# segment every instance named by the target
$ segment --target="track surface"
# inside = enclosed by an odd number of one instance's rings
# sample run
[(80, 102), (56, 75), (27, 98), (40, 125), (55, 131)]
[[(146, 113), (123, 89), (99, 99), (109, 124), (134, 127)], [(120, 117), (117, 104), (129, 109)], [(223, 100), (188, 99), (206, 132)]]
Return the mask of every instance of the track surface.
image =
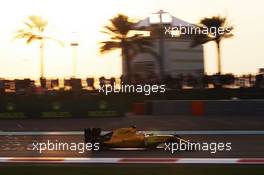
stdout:
[(91, 118), (87, 119), (83, 118), (75, 119), (17, 119), (1, 120), (0, 125), (0, 131), (59, 131), (82, 130), (88, 127), (100, 127), (106, 130), (110, 130), (115, 128), (124, 127), (129, 127), (133, 125), (137, 126), (138, 130), (263, 130), (264, 126), (264, 116), (146, 116), (128, 115), (124, 117), (114, 118)]
[(181, 152), (176, 152), (173, 154), (163, 149), (155, 150), (126, 151), (107, 151), (95, 152), (87, 151), (83, 153), (79, 153), (76, 151), (45, 151), (41, 154), (35, 150), (33, 152), (33, 142), (47, 142), (48, 140), (51, 142), (57, 142), (78, 143), (83, 142), (83, 136), (51, 135), (53, 136), (46, 135), (42, 136), (0, 136), (0, 157), (120, 157), (124, 158), (128, 157), (146, 157), (183, 158), (259, 158), (264, 158), (264, 135), (184, 135), (185, 139), (196, 142), (205, 142), (209, 143), (214, 142), (232, 142), (232, 151), (219, 151), (214, 154), (209, 151)]
[[(71, 119), (45, 119), (1, 120), (0, 125), (0, 131), (70, 131), (77, 130), (81, 131), (85, 128), (90, 127), (100, 127), (106, 130), (110, 130), (121, 127), (128, 127), (133, 125), (137, 126), (138, 130), (178, 130), (193, 131), (198, 130), (206, 131), (210, 130), (214, 131), (239, 130), (263, 130), (264, 126), (264, 117), (238, 116), (202, 116), (198, 117), (190, 116), (143, 116), (127, 115), (126, 117), (114, 118), (109, 118)], [(215, 135), (184, 135), (185, 139), (195, 142), (232, 142), (232, 151), (218, 151), (217, 153), (213, 154), (208, 151), (184, 152), (176, 152), (173, 154), (167, 151), (161, 150), (125, 151), (110, 151), (94, 152), (88, 151), (84, 153), (79, 153), (76, 151), (45, 151), (41, 154), (37, 151), (32, 150), (34, 141), (45, 142), (48, 140), (56, 142), (76, 142), (74, 143), (83, 142), (83, 136), (79, 135), (64, 135), (14, 136), (0, 136), (0, 157), (100, 157), (120, 157), (124, 158), (128, 157), (142, 157), (187, 158), (264, 158), (264, 134), (254, 135), (223, 135), (219, 134)]]

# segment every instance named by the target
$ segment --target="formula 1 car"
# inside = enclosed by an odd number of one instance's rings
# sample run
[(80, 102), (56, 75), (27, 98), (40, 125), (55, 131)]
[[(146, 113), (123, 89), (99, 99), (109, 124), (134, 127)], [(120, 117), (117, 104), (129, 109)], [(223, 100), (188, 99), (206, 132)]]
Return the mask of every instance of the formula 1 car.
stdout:
[(85, 134), (85, 143), (100, 143), (100, 150), (111, 149), (116, 149), (118, 150), (124, 148), (152, 149), (163, 148), (165, 147), (165, 143), (177, 143), (182, 142), (186, 143), (190, 142), (183, 139), (183, 138), (177, 135), (156, 135), (152, 133), (146, 134), (145, 132), (141, 132), (137, 131), (136, 127), (133, 127), (129, 128), (120, 128), (104, 133), (103, 134), (100, 128), (89, 128), (84, 130)]

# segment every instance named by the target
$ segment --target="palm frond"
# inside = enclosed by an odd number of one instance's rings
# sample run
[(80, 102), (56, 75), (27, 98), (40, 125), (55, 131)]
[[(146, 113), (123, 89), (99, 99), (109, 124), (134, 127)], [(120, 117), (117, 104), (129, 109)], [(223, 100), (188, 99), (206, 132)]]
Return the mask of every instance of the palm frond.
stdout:
[(110, 20), (111, 22), (111, 26), (108, 28), (110, 29), (115, 33), (116, 33), (123, 36), (127, 36), (127, 35), (132, 29), (135, 23), (131, 22), (128, 18), (128, 16), (122, 14), (118, 14), (117, 16)]
[(28, 17), (27, 21), (22, 22), (25, 24), (25, 28), (20, 29), (17, 31), (15, 36), (14, 39), (20, 38), (25, 39), (27, 44), (28, 44), (34, 41), (35, 40), (39, 40), (46, 39), (53, 40), (57, 42), (62, 46), (64, 46), (64, 43), (61, 41), (52, 37), (44, 35), (44, 31), (46, 28), (48, 24), (48, 21), (39, 16), (35, 16), (33, 15)]
[(35, 35), (32, 35), (28, 37), (26, 41), (27, 45), (28, 44), (35, 40), (39, 40), (38, 39)]
[(17, 32), (14, 38), (17, 39), (22, 38), (26, 38), (31, 36), (33, 34), (29, 32)]
[(208, 35), (204, 34), (196, 34), (193, 38), (193, 40), (190, 46), (190, 47), (194, 47), (198, 45), (204, 44), (208, 42), (213, 41), (219, 42), (224, 38), (229, 38), (233, 36), (234, 35), (230, 32), (233, 30), (233, 26), (229, 26), (228, 22), (226, 17), (216, 16), (212, 16), (214, 17), (207, 18), (207, 17), (202, 19), (197, 26), (200, 26), (201, 28), (205, 27), (209, 29), (214, 28), (215, 28), (217, 32), (219, 28), (224, 28), (224, 32), (218, 33), (220, 32), (212, 33), (209, 32)]
[(119, 49), (122, 51), (123, 57), (124, 58), (128, 60), (130, 60), (135, 56), (140, 53), (148, 53), (152, 55), (156, 58), (159, 58), (158, 54), (152, 49), (153, 45), (153, 43), (149, 37), (145, 37), (141, 34), (135, 34), (131, 36), (130, 36), (129, 32), (133, 30), (135, 30), (135, 23), (130, 20), (126, 15), (118, 14), (120, 15), (118, 15), (112, 19), (110, 19), (110, 24), (104, 27), (104, 30), (101, 32), (109, 35), (109, 40), (107, 41), (101, 42), (100, 53), (104, 54), (113, 50)]
[(115, 41), (104, 41), (106, 42), (101, 42), (100, 53), (104, 53), (109, 52), (116, 49), (120, 49), (122, 48), (121, 44), (122, 46), (121, 42)]
[(34, 27), (32, 23), (26, 21), (22, 22), (30, 29), (32, 29)]
[(199, 45), (201, 45), (214, 40), (213, 38), (207, 35), (203, 34), (197, 34), (193, 36), (193, 39), (190, 45), (190, 47), (195, 47)]
[(33, 15), (28, 17), (30, 23), (27, 23), (30, 25), (27, 25), (32, 27), (30, 28), (36, 28), (40, 30), (40, 31), (44, 31), (48, 24), (48, 21), (44, 19), (40, 16), (37, 16)]
[(115, 35), (118, 34), (119, 34), (119, 33), (115, 27), (113, 26), (106, 26), (104, 27), (105, 31), (106, 32), (112, 35), (115, 34)]
[(63, 41), (62, 41), (58, 39), (52, 37), (44, 36), (43, 38), (45, 39), (52, 40), (56, 42), (62, 46), (63, 48), (65, 44)]
[(215, 27), (217, 28), (226, 26), (225, 25), (226, 21), (226, 17), (214, 16), (210, 18), (205, 18), (200, 21), (200, 25), (201, 24), (209, 28)]

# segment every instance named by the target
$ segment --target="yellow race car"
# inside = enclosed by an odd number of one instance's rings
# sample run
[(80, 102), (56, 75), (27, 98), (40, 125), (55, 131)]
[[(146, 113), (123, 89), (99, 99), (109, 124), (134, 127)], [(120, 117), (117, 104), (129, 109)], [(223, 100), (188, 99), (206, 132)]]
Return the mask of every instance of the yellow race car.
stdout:
[(134, 148), (149, 149), (164, 148), (166, 142), (167, 143), (177, 143), (182, 142), (189, 143), (181, 137), (177, 135), (164, 135), (146, 134), (145, 132), (141, 132), (137, 131), (136, 127), (131, 127), (129, 128), (119, 128), (109, 132), (103, 133), (100, 128), (92, 128), (85, 129), (85, 143), (100, 143), (100, 149), (111, 149)]

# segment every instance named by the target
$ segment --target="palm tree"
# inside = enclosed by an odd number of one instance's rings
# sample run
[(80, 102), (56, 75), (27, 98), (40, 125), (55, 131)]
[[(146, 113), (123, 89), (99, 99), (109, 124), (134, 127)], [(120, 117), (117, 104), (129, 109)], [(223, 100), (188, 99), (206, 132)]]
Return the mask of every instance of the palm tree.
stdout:
[[(43, 79), (44, 77), (44, 49), (45, 39), (51, 39), (56, 40), (54, 39), (45, 35), (45, 31), (47, 27), (48, 23), (48, 21), (44, 19), (40, 16), (35, 16), (31, 15), (33, 16), (29, 16), (27, 21), (24, 21), (25, 27), (17, 31), (16, 34), (15, 38), (21, 38), (26, 39), (26, 43), (29, 44), (34, 41), (39, 41), (40, 43), (40, 78)], [(61, 41), (55, 40), (62, 44), (63, 44)]]
[(102, 53), (106, 53), (114, 50), (119, 49), (121, 50), (122, 60), (125, 64), (124, 65), (123, 70), (126, 70), (126, 75), (125, 75), (128, 81), (130, 80), (131, 76), (131, 69), (130, 64), (133, 57), (138, 54), (143, 52), (147, 52), (154, 55), (157, 54), (151, 49), (153, 45), (149, 37), (145, 37), (141, 35), (137, 34), (130, 36), (130, 31), (135, 30), (135, 27), (134, 27), (136, 23), (132, 22), (127, 16), (120, 14), (117, 15), (117, 16), (111, 19), (110, 20), (110, 25), (105, 26), (103, 31), (102, 32), (107, 34), (110, 36), (110, 40), (108, 41), (101, 42), (100, 52)]
[[(194, 39), (191, 45), (191, 47), (194, 47), (201, 44), (204, 44), (211, 41), (215, 42), (217, 47), (217, 52), (218, 74), (221, 75), (221, 51), (220, 44), (223, 39), (232, 37), (234, 35), (230, 32), (233, 30), (233, 27), (228, 25), (226, 17), (214, 16), (210, 18), (204, 18), (199, 22), (198, 26), (200, 26), (202, 30), (204, 27), (208, 29), (208, 33), (204, 34), (198, 34), (194, 36)], [(210, 29), (214, 29), (215, 30), (210, 30)], [(221, 31), (221, 32), (218, 31), (222, 30)]]

